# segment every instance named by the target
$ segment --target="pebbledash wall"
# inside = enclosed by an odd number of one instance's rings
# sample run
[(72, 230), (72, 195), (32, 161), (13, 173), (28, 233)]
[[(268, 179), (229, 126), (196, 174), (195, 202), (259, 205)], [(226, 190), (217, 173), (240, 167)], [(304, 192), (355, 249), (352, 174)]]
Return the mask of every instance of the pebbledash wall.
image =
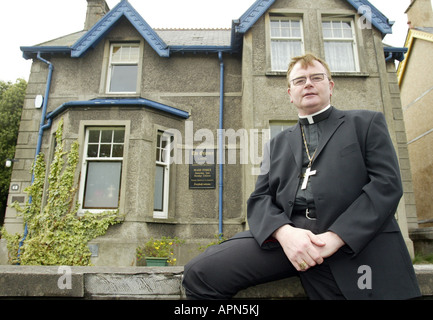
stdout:
[[(270, 129), (271, 134), (296, 122), (298, 114), (288, 98), (285, 71), (278, 65), (280, 58), (275, 50), (279, 43), (297, 42), (290, 49), (314, 53), (328, 60), (326, 48), (332, 47), (338, 31), (346, 32), (352, 66), (331, 67), (335, 85), (332, 104), (341, 109), (368, 109), (384, 112), (399, 157), (405, 192), (397, 213), (398, 220), (412, 252), (412, 244), (408, 237), (408, 228), (418, 228), (399, 92), (394, 64), (394, 59), (402, 59), (401, 48), (384, 48), (381, 38), (392, 29), (386, 18), (366, 1), (325, 0), (321, 1), (281, 0), (255, 1), (238, 20), (233, 20), (233, 29), (186, 30), (178, 29), (152, 30), (127, 0), (123, 0), (109, 12), (104, 0), (88, 0), (88, 16), (94, 14), (95, 25), (87, 25), (83, 31), (31, 47), (21, 47), (25, 58), (33, 59), (17, 146), (8, 203), (28, 200), (23, 190), (31, 181), (30, 170), (35, 156), (41, 120), (44, 126), (40, 150), (50, 158), (54, 151), (54, 133), (60, 120), (64, 119), (64, 138), (68, 146), (77, 139), (80, 144), (80, 164), (77, 170), (78, 200), (82, 205), (82, 210), (102, 210), (104, 206), (117, 209), (126, 217), (124, 222), (110, 228), (107, 234), (92, 241), (94, 265), (126, 266), (135, 265), (135, 247), (151, 237), (177, 236), (187, 241), (178, 251), (178, 261), (181, 266), (199, 252), (199, 246), (209, 244), (220, 231), (227, 238), (247, 228), (245, 203), (254, 187), (260, 162), (261, 149)], [(4, 224), (9, 232), (23, 232), (23, 224), (13, 208), (8, 206)], [(43, 108), (35, 108), (35, 96), (44, 94), (49, 82), (49, 96), (45, 96), (47, 116), (43, 118)], [(215, 162), (201, 164), (199, 155), (193, 162), (189, 155), (202, 150)], [(128, 75), (127, 89), (121, 87), (125, 82), (117, 80), (118, 71)], [(52, 80), (48, 81), (49, 70), (47, 62), (53, 65)], [(327, 34), (328, 28), (335, 28), (335, 34)], [(221, 144), (219, 133), (227, 134)], [(288, 52), (282, 51), (284, 59), (289, 60)], [(2, 261), (6, 259), (2, 241)], [(131, 90), (121, 94), (115, 90)], [(223, 158), (217, 153), (223, 149)]]

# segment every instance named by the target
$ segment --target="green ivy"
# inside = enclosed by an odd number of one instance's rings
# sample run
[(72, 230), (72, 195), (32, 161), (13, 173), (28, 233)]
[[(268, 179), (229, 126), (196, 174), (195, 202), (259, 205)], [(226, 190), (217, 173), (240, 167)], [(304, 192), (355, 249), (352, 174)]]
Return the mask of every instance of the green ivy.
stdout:
[(7, 239), (10, 263), (26, 265), (77, 265), (84, 266), (91, 265), (90, 257), (91, 253), (88, 246), (88, 241), (105, 234), (109, 227), (122, 221), (117, 211), (108, 211), (98, 214), (87, 212), (81, 215), (77, 214), (79, 206), (75, 199), (77, 189), (74, 185), (74, 179), (79, 157), (79, 146), (77, 141), (73, 143), (69, 152), (64, 152), (64, 141), (62, 141), (63, 129), (63, 118), (56, 132), (56, 140), (57, 144), (53, 160), (49, 169), (47, 194), (45, 203), (43, 199), (46, 169), (44, 154), (40, 153), (35, 162), (33, 170), (34, 180), (32, 184), (25, 189), (29, 199), (25, 206), (21, 207), (17, 202), (12, 205), (21, 215), (28, 231), (26, 238), (20, 248), (18, 244), (19, 234), (11, 235), (3, 228), (2, 235)]

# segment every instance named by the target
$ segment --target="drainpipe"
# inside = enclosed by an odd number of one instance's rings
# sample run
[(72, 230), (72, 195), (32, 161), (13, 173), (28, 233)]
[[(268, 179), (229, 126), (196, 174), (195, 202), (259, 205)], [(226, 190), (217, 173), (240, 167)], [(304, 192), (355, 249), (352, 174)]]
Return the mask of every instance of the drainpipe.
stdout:
[(220, 65), (220, 97), (219, 120), (219, 131), (218, 135), (219, 141), (219, 197), (219, 237), (222, 237), (223, 231), (223, 155), (224, 151), (223, 140), (223, 122), (224, 100), (224, 63), (221, 50), (218, 54)]
[[(38, 137), (36, 150), (35, 161), (38, 155), (39, 155), (42, 143), (43, 134), (44, 130), (50, 127), (51, 125), (51, 121), (50, 121), (46, 124), (45, 124), (47, 109), (48, 100), (50, 88), (51, 87), (52, 75), (54, 68), (51, 62), (48, 61), (44, 59), (40, 56), (40, 52), (38, 52), (37, 57), (39, 60), (47, 64), (49, 69), (44, 99), (42, 108), (42, 112), (40, 124)], [(32, 174), (32, 183), (34, 178)]]
[(385, 60), (386, 62), (393, 58), (393, 56), (392, 52), (388, 52), (386, 58), (385, 56)]
[[(47, 64), (49, 69), (48, 74), (46, 87), (43, 104), (42, 108), (42, 112), (36, 149), (35, 161), (40, 152), (42, 143), (43, 134), (44, 130), (49, 128), (51, 125), (51, 119), (48, 120), (47, 124), (45, 124), (47, 109), (48, 100), (51, 84), (52, 79), (52, 75), (54, 68), (51, 62), (46, 60), (41, 57), (40, 52), (37, 53), (37, 59)], [(25, 225), (23, 237), (19, 243), (18, 254), (18, 259), (19, 259), (21, 247), (27, 236), (28, 232), (27, 223)], [(31, 181), (32, 185), (34, 181), (34, 173), (32, 173)], [(29, 197), (29, 204), (32, 203), (32, 197)]]

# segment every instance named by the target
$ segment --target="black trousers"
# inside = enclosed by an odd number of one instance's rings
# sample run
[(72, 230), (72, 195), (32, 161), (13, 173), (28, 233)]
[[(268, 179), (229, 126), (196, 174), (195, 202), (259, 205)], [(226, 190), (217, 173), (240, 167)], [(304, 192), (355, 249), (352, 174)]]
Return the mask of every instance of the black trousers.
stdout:
[[(192, 259), (184, 268), (183, 284), (188, 299), (230, 299), (240, 290), (256, 285), (293, 276), (299, 276), (309, 299), (345, 299), (338, 287), (326, 260), (321, 265), (317, 265), (304, 272), (298, 272), (288, 259), (281, 248), (267, 250), (260, 247), (254, 238), (250, 237), (240, 238), (235, 237), (218, 245), (211, 246), (203, 253)], [(301, 216), (297, 220), (297, 226), (314, 230), (314, 222)]]

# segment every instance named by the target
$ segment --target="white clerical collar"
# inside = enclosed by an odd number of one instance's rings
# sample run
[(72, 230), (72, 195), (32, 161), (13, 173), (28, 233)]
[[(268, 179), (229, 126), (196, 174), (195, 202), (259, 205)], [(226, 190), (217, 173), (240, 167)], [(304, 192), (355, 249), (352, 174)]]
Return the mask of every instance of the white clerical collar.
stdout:
[[(308, 124), (313, 124), (318, 122), (324, 119), (323, 117), (316, 117), (318, 116), (325, 113), (331, 106), (331, 104), (328, 105), (328, 106), (313, 114), (309, 115), (302, 116), (300, 115), (298, 116), (301, 123), (303, 124), (308, 122)], [(325, 118), (327, 118), (326, 116)]]

